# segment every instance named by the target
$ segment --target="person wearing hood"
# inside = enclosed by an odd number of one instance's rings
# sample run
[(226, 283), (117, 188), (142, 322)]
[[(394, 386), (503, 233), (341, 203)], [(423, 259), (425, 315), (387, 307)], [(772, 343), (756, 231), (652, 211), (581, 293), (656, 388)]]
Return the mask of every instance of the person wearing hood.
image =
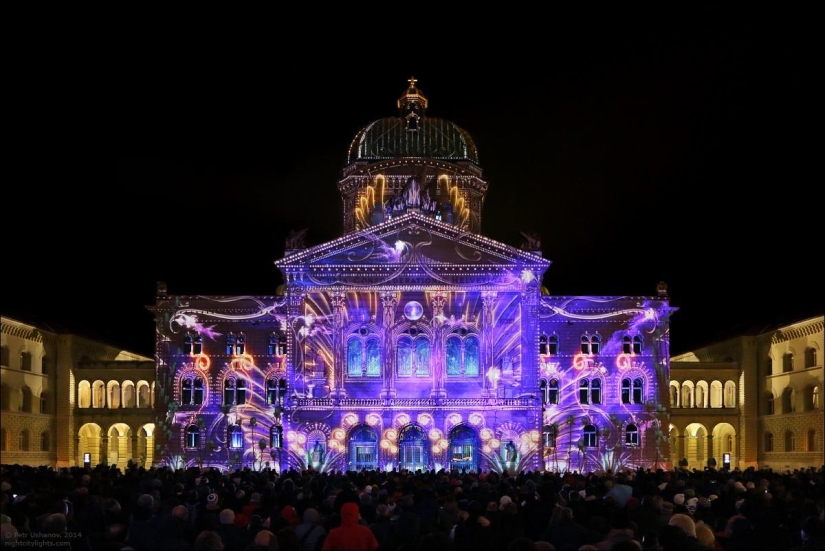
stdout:
[(340, 513), (341, 517), (340, 525), (330, 530), (323, 544), (322, 551), (373, 551), (379, 547), (379, 543), (371, 529), (367, 526), (359, 522), (360, 518), (359, 504), (352, 502), (347, 502), (342, 505)]

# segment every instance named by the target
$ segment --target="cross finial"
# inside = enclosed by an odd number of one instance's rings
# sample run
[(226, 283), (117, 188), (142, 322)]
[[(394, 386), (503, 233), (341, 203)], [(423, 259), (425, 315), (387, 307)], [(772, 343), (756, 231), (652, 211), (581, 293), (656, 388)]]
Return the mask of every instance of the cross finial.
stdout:
[(415, 87), (415, 84), (417, 81), (414, 76), (410, 76), (412, 77), (407, 81), (410, 83), (410, 87), (413, 88)]

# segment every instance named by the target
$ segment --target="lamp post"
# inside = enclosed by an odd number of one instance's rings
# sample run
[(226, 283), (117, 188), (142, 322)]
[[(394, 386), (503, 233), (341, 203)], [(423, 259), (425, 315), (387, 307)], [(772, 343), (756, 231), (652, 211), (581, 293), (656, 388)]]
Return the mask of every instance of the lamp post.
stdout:
[(242, 460), (243, 448), (243, 439), (242, 424), (243, 420), (241, 416), (238, 414), (235, 421), (236, 425), (239, 429), (241, 437), (241, 448), (240, 446), (241, 451), (240, 453), (236, 452), (235, 455), (236, 463), (238, 466), (238, 468), (242, 467), (243, 459)]
[(249, 424), (251, 428), (252, 432), (251, 439), (251, 443), (253, 454), (253, 460), (252, 465), (253, 471), (255, 468), (256, 457), (255, 446), (255, 428), (257, 424), (257, 418), (252, 416), (249, 420)]

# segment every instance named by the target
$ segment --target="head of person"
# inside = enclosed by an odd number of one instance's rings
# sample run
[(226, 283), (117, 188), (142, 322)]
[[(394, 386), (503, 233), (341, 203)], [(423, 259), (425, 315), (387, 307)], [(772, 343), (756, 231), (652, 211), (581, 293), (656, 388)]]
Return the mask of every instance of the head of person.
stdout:
[(671, 526), (676, 526), (684, 532), (686, 536), (696, 538), (696, 526), (693, 518), (686, 514), (681, 513), (677, 513), (672, 515), (668, 523)]

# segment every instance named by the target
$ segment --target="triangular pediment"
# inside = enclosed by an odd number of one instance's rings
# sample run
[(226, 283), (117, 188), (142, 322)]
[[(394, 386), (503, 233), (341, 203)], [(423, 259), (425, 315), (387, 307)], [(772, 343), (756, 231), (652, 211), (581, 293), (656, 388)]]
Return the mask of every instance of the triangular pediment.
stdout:
[(407, 276), (431, 274), (437, 280), (450, 273), (449, 282), (458, 282), (454, 277), (459, 271), (471, 275), (519, 274), (528, 269), (540, 278), (551, 263), (536, 253), (522, 250), (461, 229), (416, 212), (410, 212), (391, 220), (319, 245), (293, 252), (274, 264), (286, 273), (293, 272), (311, 273), (317, 284), (349, 284), (359, 272), (366, 274)]

